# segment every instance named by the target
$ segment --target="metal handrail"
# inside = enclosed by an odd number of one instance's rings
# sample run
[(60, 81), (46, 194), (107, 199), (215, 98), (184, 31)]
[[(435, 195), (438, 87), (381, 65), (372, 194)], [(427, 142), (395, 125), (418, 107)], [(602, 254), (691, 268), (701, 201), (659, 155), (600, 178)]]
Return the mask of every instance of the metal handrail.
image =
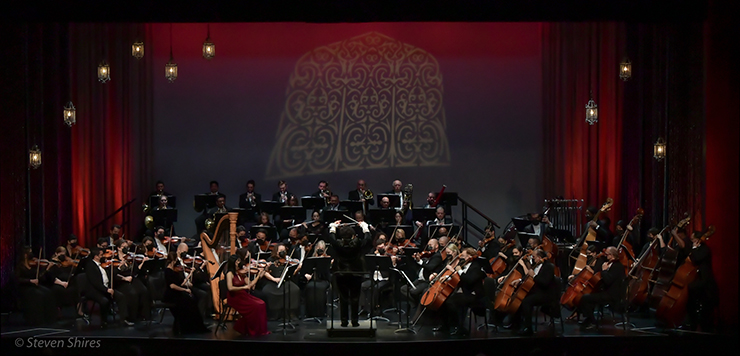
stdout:
[(462, 198), (458, 197), (458, 199), (462, 204), (461, 208), (462, 212), (463, 237), (464, 241), (468, 242), (468, 231), (471, 230), (467, 227), (472, 227), (476, 231), (483, 234), (485, 233), (485, 230), (474, 223), (468, 219), (468, 209), (469, 209), (476, 213), (491, 224), (495, 226), (500, 228), (500, 226), (492, 219), (483, 213), (478, 209), (472, 205)]

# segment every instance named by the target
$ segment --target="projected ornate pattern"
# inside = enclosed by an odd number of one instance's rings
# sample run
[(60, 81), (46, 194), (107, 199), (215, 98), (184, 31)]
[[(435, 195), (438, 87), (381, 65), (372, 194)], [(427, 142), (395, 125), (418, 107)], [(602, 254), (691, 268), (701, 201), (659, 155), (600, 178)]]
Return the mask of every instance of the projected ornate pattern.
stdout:
[(299, 59), (289, 79), (285, 104), (281, 117), (276, 139), (266, 174), (267, 178), (276, 178), (352, 170), (394, 167), (443, 166), (450, 164), (443, 99), (442, 76), (436, 59), (424, 50), (398, 41), (381, 34), (372, 32), (343, 41), (316, 48)]

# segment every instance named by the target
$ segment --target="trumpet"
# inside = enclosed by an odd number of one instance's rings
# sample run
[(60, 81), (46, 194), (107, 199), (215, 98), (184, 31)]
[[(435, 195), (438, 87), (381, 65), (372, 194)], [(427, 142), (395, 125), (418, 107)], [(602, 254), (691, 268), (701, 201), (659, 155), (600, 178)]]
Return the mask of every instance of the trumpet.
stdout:
[(248, 193), (247, 198), (249, 203), (252, 207), (256, 207), (257, 204), (256, 203), (254, 193)]
[(321, 193), (321, 197), (323, 197), (326, 205), (329, 205), (330, 197), (334, 194), (329, 190), (323, 190), (319, 193)]

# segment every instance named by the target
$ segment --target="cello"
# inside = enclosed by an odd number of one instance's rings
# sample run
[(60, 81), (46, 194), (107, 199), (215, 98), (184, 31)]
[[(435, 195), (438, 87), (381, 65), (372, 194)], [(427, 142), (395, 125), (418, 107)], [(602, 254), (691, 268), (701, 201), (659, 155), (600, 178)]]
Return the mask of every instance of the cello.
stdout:
[[(671, 286), (671, 281), (674, 276), (676, 271), (679, 249), (672, 246), (673, 244), (673, 233), (666, 246), (655, 269), (651, 273), (649, 280), (654, 283), (653, 289), (651, 293), (650, 300), (651, 307), (656, 308), (663, 296)], [(686, 213), (686, 217), (677, 224), (677, 228), (684, 228), (690, 221), (690, 216)]]
[[(570, 256), (571, 258), (575, 258), (576, 260), (574, 268), (571, 274), (574, 275), (578, 274), (586, 266), (587, 260), (587, 256), (586, 251), (588, 247), (588, 241), (596, 241), (597, 231), (590, 226), (589, 227), (576, 245), (580, 244), (579, 253), (578, 257)], [(591, 222), (597, 222), (602, 213), (610, 210), (613, 204), (613, 199), (608, 197), (606, 201), (603, 205), (599, 211), (594, 216)]]
[[(561, 297), (560, 303), (568, 309), (573, 310), (578, 306), (583, 295), (589, 294), (598, 288), (601, 282), (601, 272), (595, 272), (589, 268), (584, 268), (583, 270), (570, 281), (569, 281), (567, 289)], [(604, 252), (602, 250), (588, 265), (592, 268), (600, 257), (604, 256)]]
[[(528, 257), (531, 253), (527, 254), (522, 256), (516, 263), (524, 269), (524, 273), (517, 269), (517, 266), (514, 266), (507, 275), (503, 282), (498, 287), (494, 301), (494, 310), (502, 312), (513, 313), (517, 310), (510, 310), (512, 306), (510, 302), (516, 297), (518, 289), (521, 287), (526, 294), (534, 284), (533, 279), (524, 277), (527, 277), (527, 272)], [(512, 285), (512, 282), (522, 279), (522, 283), (516, 286)], [(515, 306), (518, 310), (519, 303)]]
[(461, 257), (457, 256), (448, 266), (453, 267), (451, 272), (447, 267), (435, 277), (427, 290), (422, 297), (420, 303), (423, 306), (432, 310), (438, 310), (449, 296), (455, 291), (460, 280), (460, 275), (454, 271), (455, 267), (457, 267)]
[[(688, 300), (688, 286), (698, 278), (698, 268), (688, 256), (686, 260), (677, 270), (669, 288), (661, 299), (656, 311), (656, 319), (666, 321), (668, 325), (675, 326), (680, 325), (683, 320), (686, 313), (686, 308)], [(713, 235), (715, 231), (715, 226), (709, 226), (706, 232), (705, 231), (699, 239), (703, 242)]]
[[(625, 274), (629, 274), (632, 264), (635, 259), (634, 251), (632, 245), (627, 241), (626, 237), (630, 234), (630, 230), (626, 227), (618, 246), (619, 260), (625, 268)], [(642, 218), (644, 214), (644, 210), (642, 208), (638, 208), (636, 214), (630, 222), (628, 226), (634, 227)]]

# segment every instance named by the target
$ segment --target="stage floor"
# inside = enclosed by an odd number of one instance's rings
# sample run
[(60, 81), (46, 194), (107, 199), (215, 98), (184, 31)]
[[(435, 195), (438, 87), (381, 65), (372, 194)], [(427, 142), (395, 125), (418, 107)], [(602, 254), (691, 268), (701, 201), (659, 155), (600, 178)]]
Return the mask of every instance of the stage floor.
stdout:
[[(702, 355), (712, 352), (716, 355), (736, 354), (738, 334), (736, 330), (713, 334), (695, 333), (655, 328), (653, 320), (630, 315), (630, 321), (636, 326), (625, 329), (613, 326), (622, 319), (617, 315), (614, 320), (608, 312), (598, 330), (581, 331), (576, 323), (565, 321), (562, 330), (558, 320), (554, 329), (548, 326), (540, 316), (535, 336), (521, 337), (510, 331), (502, 328), (498, 330), (472, 327), (469, 336), (460, 338), (451, 337), (446, 333), (433, 333), (434, 322), (424, 318), (414, 327), (415, 333), (398, 332), (399, 327), (384, 321), (374, 322), (375, 336), (329, 337), (327, 322), (293, 320), (294, 328), (283, 332), (280, 321), (267, 322), (272, 334), (260, 337), (243, 336), (234, 331), (232, 322), (216, 332), (175, 336), (171, 329), (173, 317), (167, 311), (162, 324), (138, 323), (131, 327), (121, 324), (111, 324), (105, 329), (98, 328), (99, 318), (94, 316), (90, 327), (81, 319), (67, 318), (52, 325), (36, 326), (24, 325), (21, 315), (16, 313), (2, 316), (2, 350), (16, 354), (95, 354), (100, 355), (207, 354), (231, 352), (262, 355), (272, 353), (295, 355), (355, 355), (359, 354), (390, 355), (414, 355), (421, 354), (436, 355), (449, 352), (456, 356), (475, 355), (641, 355), (654, 353), (658, 355)], [(369, 321), (363, 321), (361, 327), (345, 329), (349, 331), (369, 330)], [(385, 313), (385, 317), (397, 322), (398, 313)], [(335, 332), (343, 330), (336, 319)], [(484, 318), (480, 317), (474, 323), (482, 323)], [(401, 315), (405, 326), (406, 316)]]

